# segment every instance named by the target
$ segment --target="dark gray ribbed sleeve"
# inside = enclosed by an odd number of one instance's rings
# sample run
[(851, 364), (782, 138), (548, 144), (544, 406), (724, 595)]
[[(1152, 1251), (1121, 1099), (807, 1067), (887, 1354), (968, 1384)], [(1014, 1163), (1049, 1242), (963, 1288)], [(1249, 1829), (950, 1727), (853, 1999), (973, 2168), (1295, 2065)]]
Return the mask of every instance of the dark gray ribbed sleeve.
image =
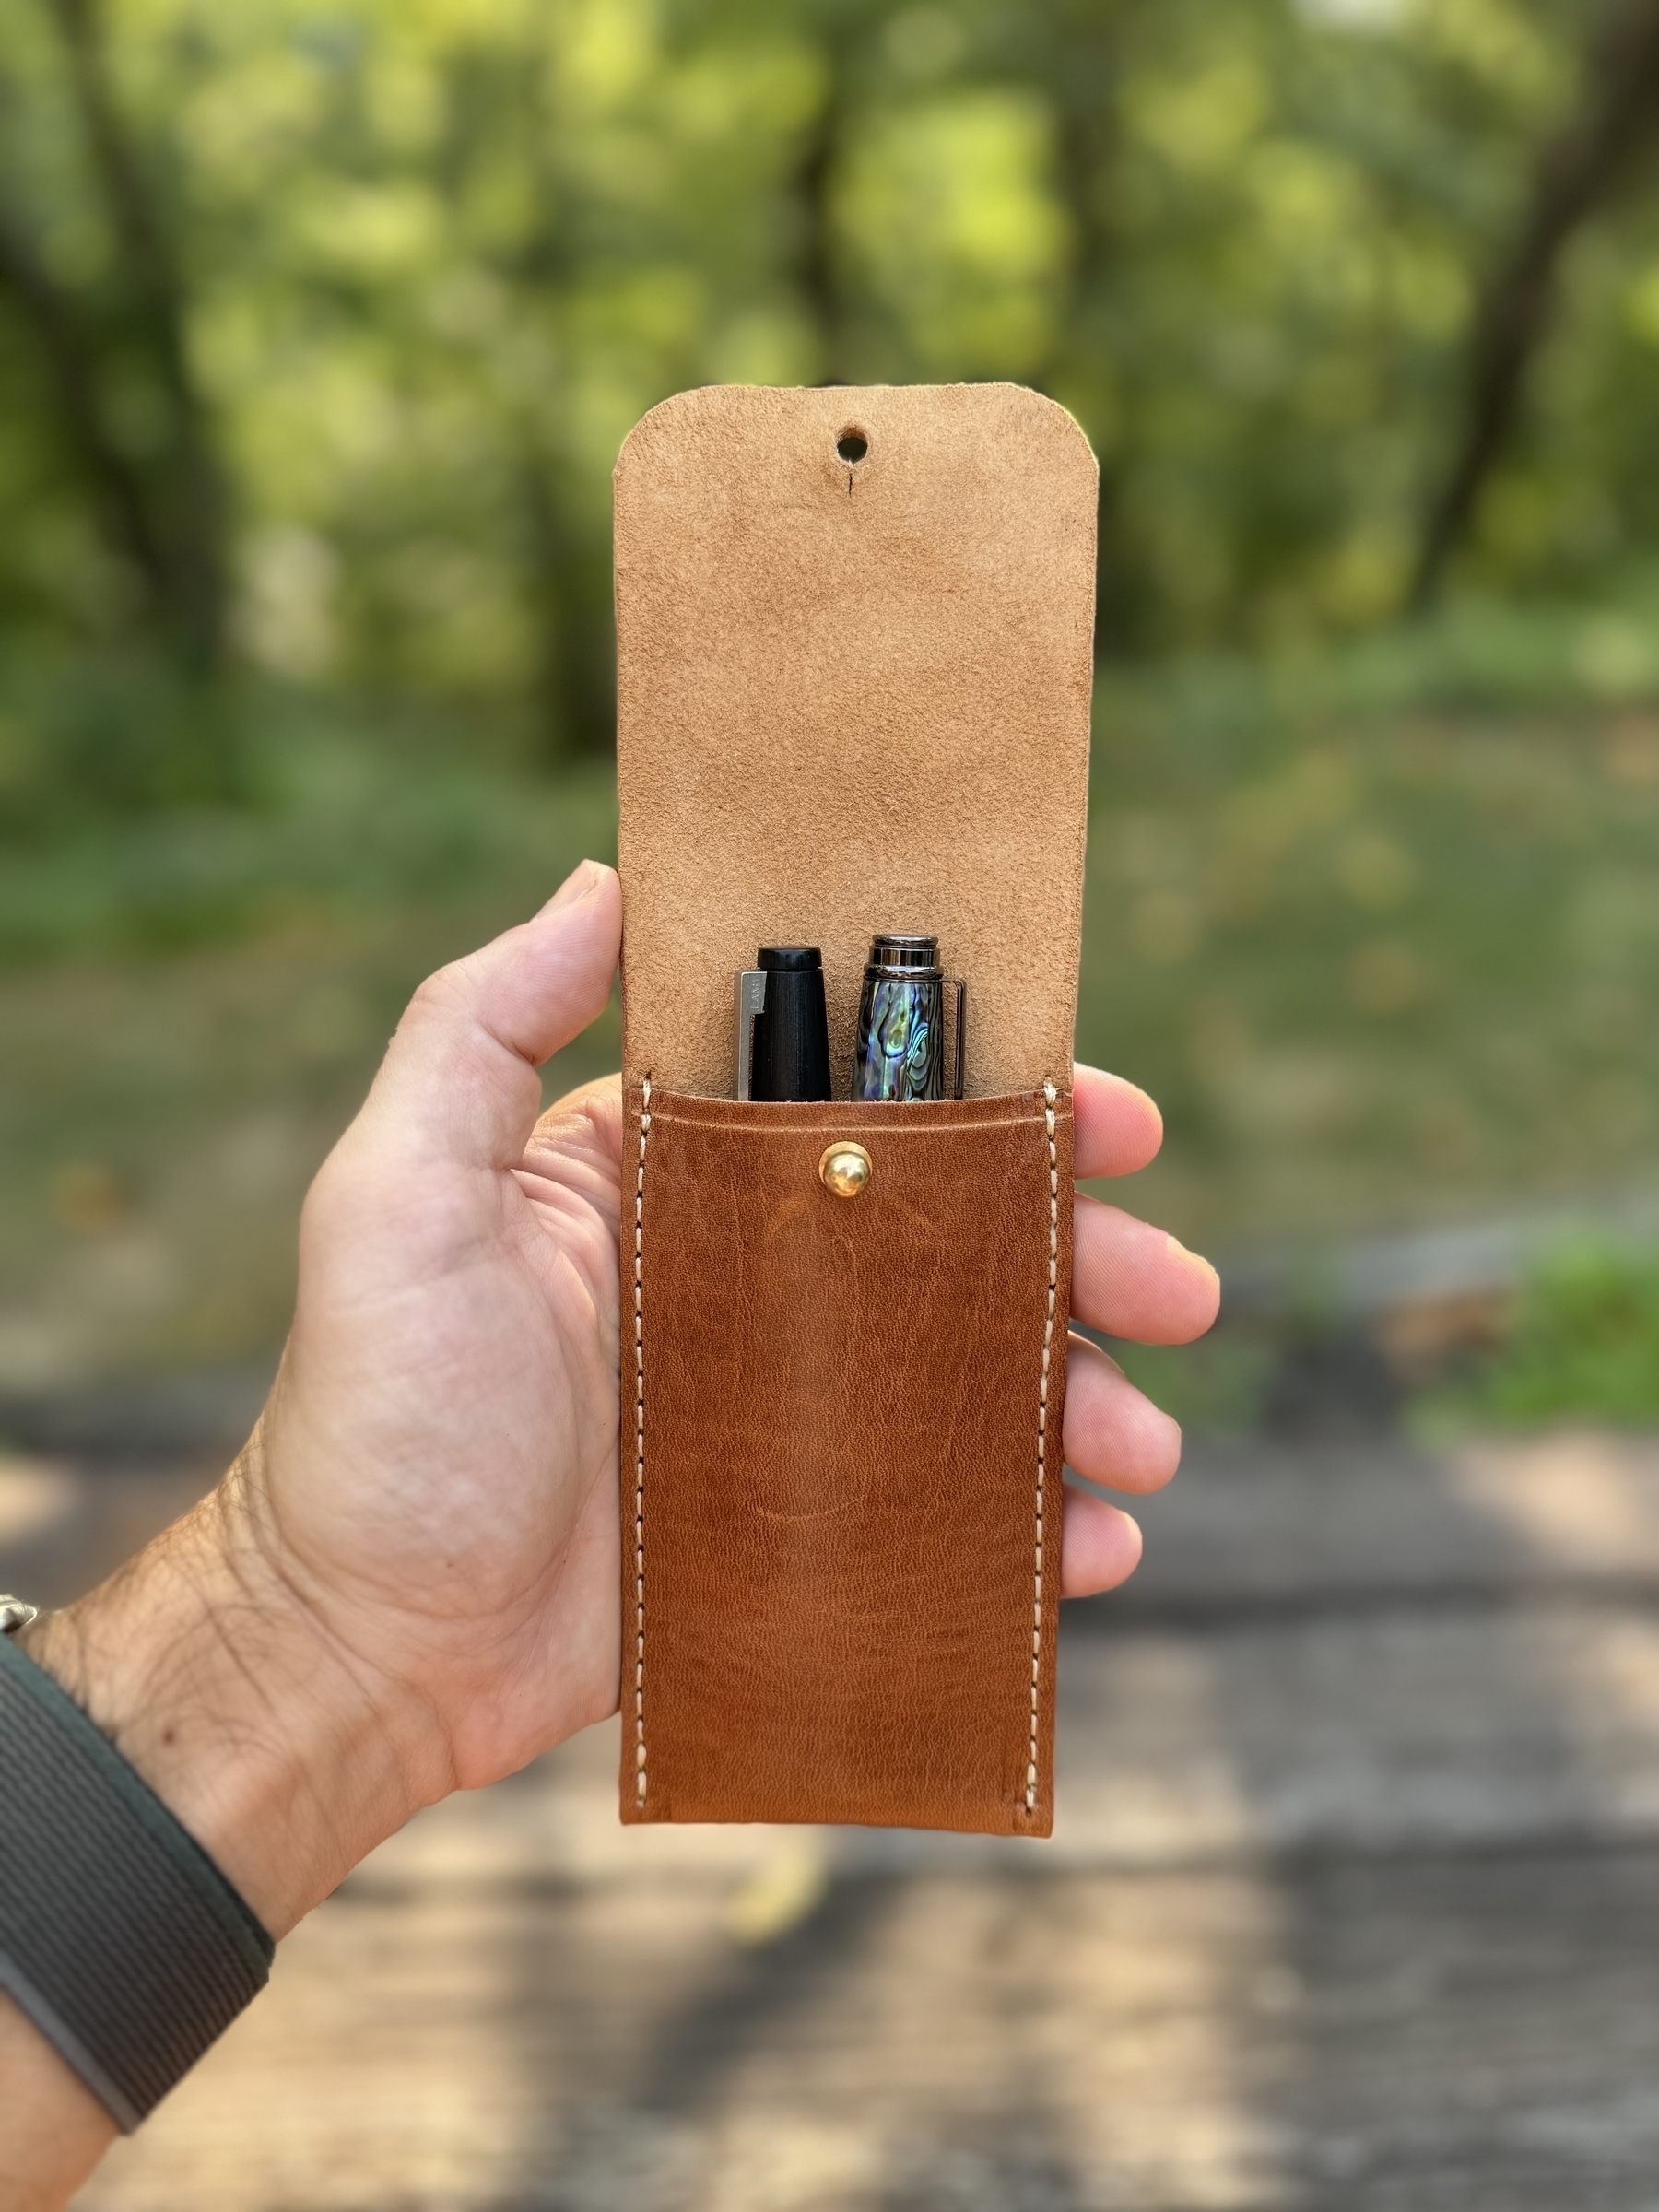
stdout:
[(5, 1636), (0, 1634), (0, 1982), (124, 2131), (135, 2128), (265, 1983), (275, 1948), (269, 1935), (199, 1846), (66, 1694)]

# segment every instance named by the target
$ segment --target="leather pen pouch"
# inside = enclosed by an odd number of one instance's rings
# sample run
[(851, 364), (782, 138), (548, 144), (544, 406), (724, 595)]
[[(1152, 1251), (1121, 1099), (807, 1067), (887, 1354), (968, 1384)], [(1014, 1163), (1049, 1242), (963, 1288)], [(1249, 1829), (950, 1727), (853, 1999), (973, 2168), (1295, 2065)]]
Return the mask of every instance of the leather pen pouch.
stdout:
[[(653, 410), (618, 465), (620, 855), (624, 892), (625, 1109), (620, 1266), (623, 1819), (859, 1822), (1042, 1835), (1051, 1830), (1065, 1367), (1071, 1256), (1071, 1074), (1092, 659), (1093, 457), (1062, 410), (1014, 386), (830, 392), (700, 391)], [(968, 1097), (902, 1104), (846, 1103), (858, 985), (872, 933), (895, 928), (937, 931), (942, 959), (969, 982)], [(791, 1105), (734, 1100), (733, 978), (768, 941), (822, 947), (837, 1098)], [(855, 1188), (838, 1187), (830, 1159), (853, 1146), (866, 1163)]]
[[(634, 1190), (629, 1297), (633, 1406), (624, 1411), (627, 1544), (624, 1809), (639, 1818), (850, 1821), (1045, 1834), (1052, 1824), (1051, 1746), (1061, 1494), (1059, 1445), (1070, 1258), (1070, 1099), (1055, 1091), (928, 1105), (755, 1105), (688, 1097), (641, 1086), (629, 1094), (625, 1160)], [(824, 1151), (851, 1138), (869, 1153), (869, 1182), (850, 1200), (825, 1186)]]

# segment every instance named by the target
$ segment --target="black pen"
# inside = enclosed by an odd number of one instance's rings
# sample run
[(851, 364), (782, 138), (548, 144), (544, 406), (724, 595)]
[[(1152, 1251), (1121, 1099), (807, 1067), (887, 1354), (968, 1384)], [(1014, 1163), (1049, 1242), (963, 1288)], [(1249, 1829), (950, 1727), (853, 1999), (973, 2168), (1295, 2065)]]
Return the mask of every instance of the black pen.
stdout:
[(756, 969), (739, 973), (736, 1098), (759, 1101), (828, 1100), (831, 1094), (826, 1001), (820, 948), (815, 947), (765, 947), (759, 951)]

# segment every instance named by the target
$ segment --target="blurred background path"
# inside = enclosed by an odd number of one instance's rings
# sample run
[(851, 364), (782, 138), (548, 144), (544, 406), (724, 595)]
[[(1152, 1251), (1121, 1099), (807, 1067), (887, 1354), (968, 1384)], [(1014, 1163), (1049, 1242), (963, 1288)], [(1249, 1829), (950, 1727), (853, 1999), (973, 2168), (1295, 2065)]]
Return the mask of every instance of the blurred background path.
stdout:
[[(1068, 1610), (1063, 1650), (1059, 1828), (1050, 1846), (865, 1831), (621, 1830), (615, 1821), (613, 1731), (595, 1729), (503, 1787), (432, 1810), (384, 1847), (284, 1946), (267, 1994), (78, 2200), (88, 2212), (485, 2211), (839, 2212), (842, 2209), (1442, 2212), (1650, 2206), (1659, 2145), (1659, 1442), (1582, 1430), (1427, 1453), (1388, 1436), (1198, 1443), (1173, 1490), (1147, 1506), (1147, 1565), (1124, 1594)], [(194, 1493), (209, 1469), (11, 1460), (0, 1481), (7, 1577), (48, 1598), (66, 1594)]]

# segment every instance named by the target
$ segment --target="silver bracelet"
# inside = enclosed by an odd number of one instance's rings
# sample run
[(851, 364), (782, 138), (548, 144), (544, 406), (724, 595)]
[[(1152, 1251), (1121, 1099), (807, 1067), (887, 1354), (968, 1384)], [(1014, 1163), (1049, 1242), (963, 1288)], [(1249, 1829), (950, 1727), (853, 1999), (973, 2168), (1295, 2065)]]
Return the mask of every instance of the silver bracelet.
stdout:
[(10, 1594), (0, 1594), (0, 1634), (10, 1634), (32, 1622), (38, 1616), (38, 1607)]

